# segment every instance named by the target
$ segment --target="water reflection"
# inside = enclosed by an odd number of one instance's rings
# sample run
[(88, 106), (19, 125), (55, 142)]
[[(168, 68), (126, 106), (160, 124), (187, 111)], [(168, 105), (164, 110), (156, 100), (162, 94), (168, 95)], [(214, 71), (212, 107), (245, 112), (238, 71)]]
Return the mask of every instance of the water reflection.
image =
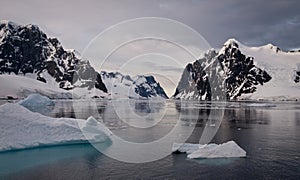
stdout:
[[(202, 128), (206, 126), (212, 109), (218, 107), (222, 107), (224, 104), (187, 101), (170, 101), (167, 103), (163, 101), (150, 101), (128, 100), (114, 100), (116, 101), (99, 100), (93, 101), (84, 100), (80, 101), (56, 101), (54, 110), (48, 115), (55, 117), (61, 117), (87, 119), (89, 116), (93, 116), (100, 121), (102, 121), (110, 128), (125, 128), (129, 126), (140, 128), (148, 128), (156, 125), (165, 119), (169, 113), (166, 113), (166, 110), (170, 111), (174, 110), (178, 113), (171, 116), (175, 117), (171, 123), (175, 124), (178, 119), (177, 116), (178, 116), (182, 124), (188, 126), (193, 126)], [(243, 105), (241, 103), (231, 102), (225, 106), (222, 126), (228, 126), (231, 128), (240, 128), (244, 129), (251, 128), (251, 124), (261, 124), (266, 125), (270, 123), (270, 116), (263, 107), (255, 107)], [(211, 118), (209, 125), (213, 126), (215, 119)], [(294, 121), (299, 124), (299, 121)], [(170, 123), (169, 119), (166, 120)]]
[(127, 126), (127, 125), (131, 126), (136, 127), (148, 128), (153, 126), (160, 122), (163, 117), (165, 113), (166, 103), (163, 101), (156, 101), (134, 100), (131, 99), (127, 100), (113, 100), (109, 101), (105, 100), (84, 100), (62, 101), (55, 101), (55, 106), (53, 111), (46, 115), (58, 118), (62, 117), (71, 118), (86, 119), (91, 116), (102, 122), (112, 129), (117, 128), (123, 128)]
[(176, 106), (175, 105), (176, 109), (180, 114), (180, 120), (185, 123), (184, 124), (192, 126), (201, 127), (203, 127), (206, 123), (210, 114), (211, 110), (211, 103), (204, 103), (185, 101), (177, 101), (175, 102)]
[[(269, 124), (270, 120), (269, 114), (265, 112), (266, 109), (254, 107), (243, 106), (239, 106), (234, 103), (228, 103), (224, 109), (224, 113), (223, 122), (224, 124), (228, 123), (233, 126), (237, 126), (243, 124), (265, 124), (265, 125)], [(176, 101), (176, 110), (180, 113), (181, 117), (180, 120), (187, 123), (187, 124), (191, 124), (195, 123), (196, 127), (202, 127), (206, 124), (208, 119), (211, 114), (211, 110), (216, 107), (222, 107), (222, 104), (214, 103), (188, 102), (190, 101)]]
[[(201, 102), (181, 101), (177, 101), (175, 106), (178, 113), (180, 113), (180, 120), (184, 125), (189, 126), (196, 126), (187, 142), (194, 143), (199, 143), (200, 138), (209, 138), (208, 134), (203, 135), (205, 127), (209, 132), (210, 129), (218, 131), (218, 133), (222, 132), (223, 136), (229, 137), (233, 137), (235, 135), (231, 133), (230, 129), (242, 130), (243, 129), (251, 129), (253, 125), (269, 125), (271, 117), (270, 118), (269, 109), (261, 107), (255, 107), (244, 105), (234, 102), (233, 103), (229, 102), (226, 104), (221, 102), (205, 103)], [(224, 114), (223, 118), (220, 116), (215, 116), (218, 115), (218, 111), (220, 112), (224, 109)], [(230, 139), (218, 138), (219, 142), (223, 142)], [(222, 120), (221, 124), (219, 128), (217, 123), (220, 123), (220, 120)], [(212, 140), (215, 142), (216, 138)]]
[(296, 112), (295, 115), (295, 126), (300, 126), (300, 112)]
[(165, 108), (165, 104), (164, 102), (156, 101), (153, 102), (149, 101), (134, 101), (134, 112), (142, 116), (144, 116), (150, 113), (157, 113), (161, 111), (161, 110)]
[(86, 119), (90, 116), (92, 116), (99, 119), (99, 115), (103, 115), (107, 105), (107, 101), (93, 101), (85, 100), (77, 101), (79, 100), (74, 100), (72, 101), (55, 101), (55, 105), (54, 110), (48, 115), (50, 116), (58, 118), (62, 117), (71, 118)]
[(53, 117), (59, 118), (63, 117), (70, 118), (75, 118), (75, 115), (74, 110), (72, 104), (74, 103), (71, 101), (55, 101), (55, 105), (54, 109), (49, 115)]
[(228, 125), (232, 128), (241, 128), (245, 129), (247, 128), (251, 128), (251, 124), (262, 124), (266, 125), (270, 123), (270, 119), (269, 114), (265, 112), (265, 110), (259, 108), (243, 107), (242, 108), (226, 109), (224, 113), (224, 118), (223, 120), (224, 124), (230, 124)]

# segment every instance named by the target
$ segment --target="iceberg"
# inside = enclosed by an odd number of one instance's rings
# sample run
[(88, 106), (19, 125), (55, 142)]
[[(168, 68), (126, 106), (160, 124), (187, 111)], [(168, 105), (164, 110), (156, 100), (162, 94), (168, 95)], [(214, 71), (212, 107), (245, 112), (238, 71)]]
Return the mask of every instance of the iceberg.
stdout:
[(228, 142), (222, 144), (218, 144), (212, 143), (203, 145), (197, 144), (184, 143), (182, 144), (174, 143), (173, 145), (172, 152), (178, 152), (187, 153), (188, 155), (187, 157), (192, 159), (201, 158), (223, 158), (242, 157), (246, 157), (246, 151), (241, 148), (236, 142), (232, 141), (228, 141)]
[(54, 107), (55, 103), (47, 97), (39, 94), (30, 94), (28, 97), (23, 100), (22, 100), (17, 103), (23, 106), (33, 112), (38, 112), (42, 114), (44, 114), (52, 111)]
[(94, 142), (104, 142), (109, 141), (112, 134), (111, 131), (102, 124), (92, 117), (90, 117), (86, 120), (66, 118), (56, 118), (48, 117), (38, 113), (33, 112), (18, 104), (12, 104), (8, 103), (0, 106), (0, 152), (3, 151), (31, 148), (35, 147), (56, 145), (71, 144)]

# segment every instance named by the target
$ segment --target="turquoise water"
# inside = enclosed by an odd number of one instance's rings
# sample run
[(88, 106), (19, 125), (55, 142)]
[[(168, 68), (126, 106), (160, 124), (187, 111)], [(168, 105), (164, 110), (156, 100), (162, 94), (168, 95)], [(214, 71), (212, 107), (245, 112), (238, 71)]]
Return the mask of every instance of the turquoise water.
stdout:
[[(300, 104), (289, 102), (274, 103), (270, 102), (258, 103), (249, 102), (245, 103), (237, 103), (231, 102), (226, 104), (223, 121), (217, 133), (212, 142), (221, 143), (230, 140), (236, 141), (247, 153), (247, 158), (219, 159), (187, 159), (185, 154), (171, 154), (162, 159), (153, 162), (138, 164), (126, 163), (115, 160), (97, 151), (93, 146), (86, 144), (46, 147), (0, 153), (0, 179), (125, 179), (154, 179), (271, 179), (300, 179)], [(78, 117), (85, 118), (92, 115), (102, 118), (104, 122), (114, 133), (123, 138), (135, 142), (150, 142), (159, 138), (173, 129), (176, 122), (180, 117), (183, 125), (197, 125), (187, 142), (198, 143), (208, 116), (212, 107), (196, 102), (190, 102), (187, 106), (183, 106), (181, 101), (169, 101), (162, 103), (149, 103), (145, 101), (131, 101), (130, 108), (141, 117), (154, 113), (156, 118), (162, 119), (158, 122), (154, 119), (144, 125), (155, 124), (153, 128), (144, 129), (131, 127), (119, 119), (110, 101), (96, 101), (96, 108), (89, 102), (57, 101), (54, 110), (47, 116), (62, 117)], [(127, 120), (138, 121), (138, 118), (129, 116)], [(114, 145), (102, 144), (109, 149)]]

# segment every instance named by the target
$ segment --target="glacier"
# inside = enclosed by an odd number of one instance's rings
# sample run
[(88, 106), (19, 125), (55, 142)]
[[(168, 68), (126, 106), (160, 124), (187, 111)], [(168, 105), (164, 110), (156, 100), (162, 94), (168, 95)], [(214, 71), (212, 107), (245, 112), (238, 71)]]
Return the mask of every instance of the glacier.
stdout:
[(0, 74), (0, 98), (2, 99), (6, 99), (10, 97), (17, 99), (21, 99), (26, 97), (31, 94), (36, 93), (46, 96), (52, 99), (69, 99), (73, 97), (72, 93), (68, 91), (49, 84), (44, 83), (27, 77), (14, 75), (6, 75), (2, 74), (1, 76)]
[(113, 133), (101, 123), (91, 116), (87, 120), (66, 118), (56, 118), (48, 117), (38, 113), (32, 112), (26, 108), (18, 104), (7, 103), (0, 106), (0, 152), (45, 146), (71, 144), (95, 142), (103, 142), (110, 141), (110, 137)]

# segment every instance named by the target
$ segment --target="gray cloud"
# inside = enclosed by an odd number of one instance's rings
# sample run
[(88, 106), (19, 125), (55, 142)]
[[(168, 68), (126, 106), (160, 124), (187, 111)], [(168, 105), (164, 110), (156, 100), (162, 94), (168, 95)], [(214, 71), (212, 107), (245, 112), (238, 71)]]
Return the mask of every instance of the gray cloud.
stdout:
[(170, 65), (168, 66), (162, 66), (152, 62), (143, 62), (143, 64), (145, 67), (149, 67), (153, 69), (153, 70), (162, 71), (167, 71), (174, 72), (178, 74), (181, 74), (183, 71), (184, 67), (178, 67)]
[(0, 13), (1, 18), (18, 22), (23, 24), (32, 23), (40, 25), (43, 30), (51, 36), (57, 36), (67, 48), (74, 48), (81, 52), (86, 45), (93, 37), (106, 28), (121, 21), (139, 17), (152, 16), (171, 18), (177, 20), (190, 26), (203, 35), (212, 46), (218, 48), (227, 38), (234, 37), (248, 45), (254, 46), (272, 43), (277, 45), (284, 49), (295, 48), (300, 47), (300, 35), (298, 37), (300, 13), (299, 9), (300, 5), (300, 1), (296, 0), (267, 0), (263, 1), (259, 0), (245, 1), (236, 0), (218, 1), (214, 0), (210, 1), (203, 0), (197, 1), (193, 0), (189, 1), (138, 1), (134, 0), (120, 1), (98, 1), (94, 0), (86, 1), (60, 1), (56, 0), (50, 1), (37, 0), (19, 1), (5, 0), (1, 2)]

